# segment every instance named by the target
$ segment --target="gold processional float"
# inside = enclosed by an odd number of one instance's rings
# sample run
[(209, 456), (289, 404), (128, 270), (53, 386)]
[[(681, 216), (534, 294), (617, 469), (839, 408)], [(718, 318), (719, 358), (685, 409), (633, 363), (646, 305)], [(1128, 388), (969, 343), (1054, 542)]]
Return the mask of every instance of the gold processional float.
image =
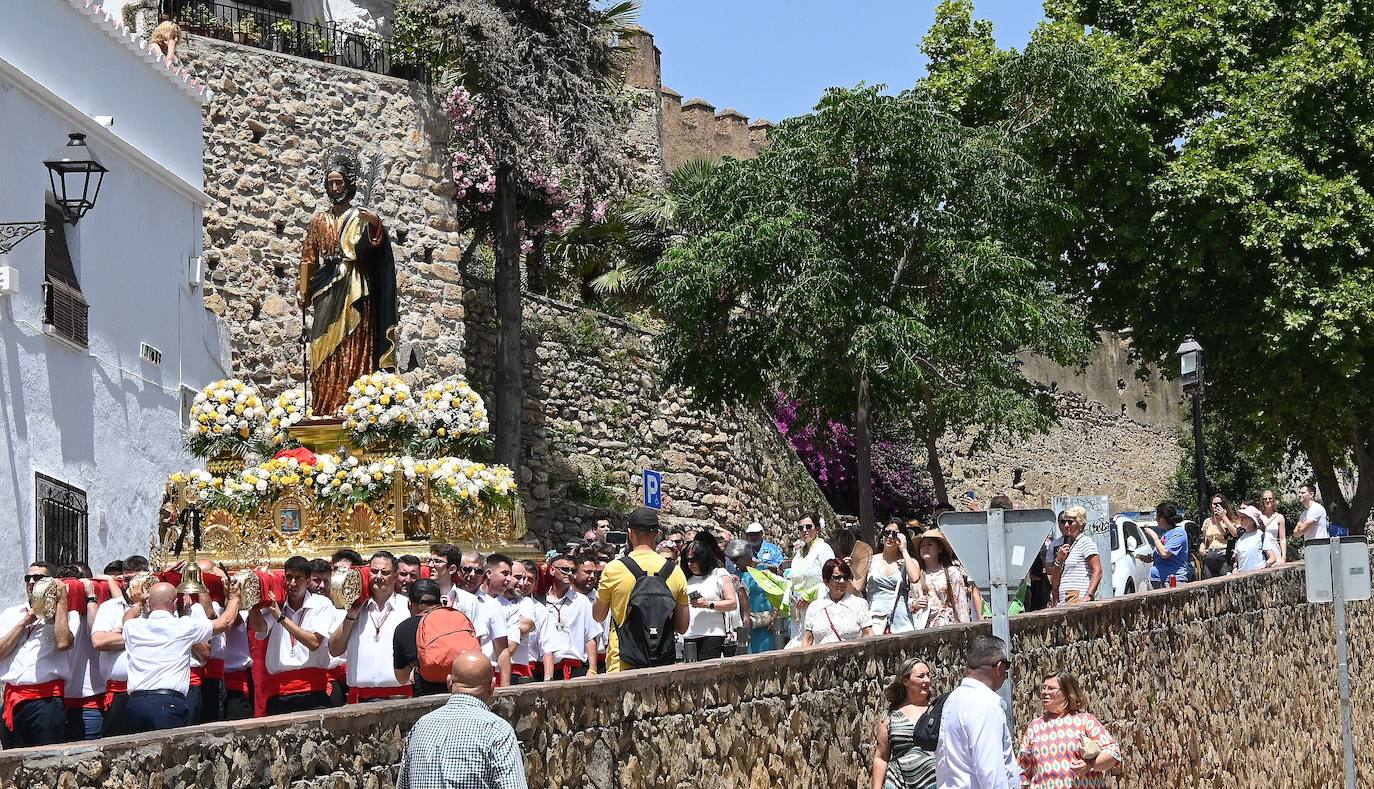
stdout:
[[(150, 564), (162, 568), (187, 549), (179, 591), (194, 592), (204, 588), (196, 559), (209, 559), (226, 568), (242, 588), (244, 605), (255, 605), (263, 595), (261, 570), (279, 568), (290, 555), (327, 556), (341, 548), (353, 548), (365, 557), (378, 550), (427, 556), (429, 543), (442, 542), (524, 555), (532, 552), (517, 542), (525, 536), (524, 517), (514, 476), (509, 468), (470, 460), (470, 455), (489, 453), (488, 420), (483, 401), (461, 375), (447, 378), (416, 392), (399, 376), (381, 371), (358, 378), (349, 388), (347, 402), (335, 418), (317, 418), (308, 412), (304, 390), (293, 387), (266, 404), (252, 385), (233, 378), (212, 383), (196, 396), (191, 409), (186, 449), (206, 461), (205, 467), (169, 475), (158, 533), (152, 540)], [(358, 570), (334, 573), (330, 595), (341, 608), (364, 593), (364, 576)]]

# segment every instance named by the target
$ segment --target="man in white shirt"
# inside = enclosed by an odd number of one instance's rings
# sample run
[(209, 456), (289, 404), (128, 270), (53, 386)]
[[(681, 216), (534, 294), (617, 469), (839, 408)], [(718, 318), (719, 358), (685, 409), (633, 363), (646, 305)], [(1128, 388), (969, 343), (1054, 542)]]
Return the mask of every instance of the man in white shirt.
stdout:
[(576, 570), (576, 561), (568, 554), (560, 554), (550, 562), (552, 584), (540, 604), (542, 611), (539, 624), (538, 638), (543, 654), (544, 680), (567, 679), (584, 676), (597, 670), (597, 642), (603, 627), (593, 619), (591, 600), (572, 585), (572, 578)]
[(443, 604), (449, 607), (455, 607), (460, 589), (455, 579), (462, 561), (462, 551), (456, 546), (445, 543), (431, 544), (428, 562), (432, 579), (439, 586)]
[(401, 598), (406, 598), (410, 584), (421, 578), (421, 560), (416, 555), (405, 554), (397, 558), (397, 570), (395, 576), (395, 591)]
[(369, 594), (365, 600), (350, 607), (329, 640), (329, 651), (334, 657), (347, 656), (347, 703), (379, 699), (411, 697), (411, 686), (397, 681), (393, 667), (393, 643), (396, 626), (409, 617), (407, 601), (395, 592), (394, 576), (398, 560), (390, 552), (377, 552), (371, 558), (369, 564)]
[(534, 681), (533, 667), (536, 656), (538, 610), (533, 600), (529, 596), (533, 586), (533, 571), (529, 568), (532, 564), (517, 560), (511, 564), (511, 577), (504, 597), (511, 604), (506, 607), (508, 637), (508, 650), (512, 684), (521, 684)]
[(1299, 517), (1299, 521), (1294, 530), (1294, 536), (1301, 536), (1304, 540), (1329, 538), (1329, 523), (1327, 513), (1323, 505), (1315, 500), (1315, 486), (1311, 483), (1304, 483), (1298, 487), (1298, 496), (1304, 512)]
[(224, 720), (239, 720), (253, 717), (254, 706), (253, 697), (252, 664), (248, 634), (248, 611), (241, 611), (237, 621), (224, 635), (225, 642), (224, 663)]
[(99, 739), (103, 725), (102, 700), (105, 689), (105, 679), (98, 656), (92, 645), (91, 634), (98, 607), (95, 583), (89, 576), (89, 569), (82, 565), (72, 565), (63, 569), (78, 569), (84, 573), (79, 577), (67, 575), (81, 581), (84, 601), (79, 611), (77, 629), (73, 631), (73, 647), (68, 651), (69, 667), (65, 677), (63, 698), (66, 711), (66, 740), (71, 741)]
[(91, 644), (98, 655), (105, 680), (104, 717), (100, 736), (109, 737), (124, 734), (125, 709), (127, 702), (127, 658), (123, 636), (123, 617), (132, 604), (128, 590), (134, 578), (149, 569), (148, 559), (140, 555), (133, 555), (124, 560), (122, 573), (117, 580), (110, 583), (112, 597), (99, 605), (91, 630)]
[(145, 596), (141, 588), (132, 593), (134, 604), (124, 614), (123, 632), (128, 670), (128, 695), (125, 730), (134, 733), (178, 727), (191, 723), (186, 698), (189, 689), (192, 646), (209, 642), (214, 635), (225, 632), (237, 619), (239, 604), (238, 589), (230, 589), (223, 613), (212, 621), (192, 616), (176, 617), (177, 591), (170, 583), (161, 582), (150, 586)]
[(0, 731), (4, 749), (61, 743), (65, 735), (65, 713), (62, 696), (69, 665), (68, 653), (74, 642), (74, 634), (79, 624), (79, 614), (68, 611), (66, 588), (61, 589), (53, 620), (39, 619), (26, 604), (36, 583), (54, 575), (55, 568), (48, 562), (34, 562), (28, 569), (25, 579), (26, 602), (0, 611), (0, 681), (3, 685), (3, 726)]
[(270, 715), (329, 708), (327, 669), (330, 657), (325, 634), (332, 632), (333, 606), (325, 595), (309, 593), (310, 561), (300, 556), (291, 556), (284, 565), (286, 601), (277, 601), (270, 596), (265, 605), (250, 612), (249, 623), (257, 640), (266, 640), (265, 666), (270, 686), (262, 691), (273, 695), (266, 701), (266, 712)]
[[(327, 626), (322, 632), (327, 636), (336, 631), (343, 622), (345, 611), (335, 607), (329, 596), (332, 576), (336, 568), (348, 569), (354, 566), (350, 554), (357, 555), (354, 551), (344, 550), (335, 552), (331, 561), (318, 558), (310, 560), (310, 573), (309, 590), (311, 594), (324, 597), (330, 604), (328, 608), (329, 620)], [(327, 693), (332, 707), (342, 707), (346, 702), (348, 689), (346, 659), (342, 656), (335, 656), (330, 654), (326, 670), (328, 681)], [(361, 567), (361, 556), (357, 565)]]
[[(505, 595), (511, 581), (513, 560), (502, 554), (493, 554), (485, 559), (485, 571), (475, 591), (479, 603), (477, 615), (486, 621), (485, 627), (476, 619), (472, 619), (477, 628), (483, 652), (492, 664), (494, 673), (499, 678), (499, 687), (509, 687), (511, 683), (511, 642), (518, 643), (520, 635), (518, 625), (513, 633), (508, 622), (508, 610), (512, 605)], [(469, 590), (470, 582), (469, 563), (476, 552), (466, 552), (463, 557), (464, 565), (460, 582), (465, 591)]]
[(936, 754), (937, 785), (939, 789), (1020, 789), (1020, 773), (1015, 761), (1006, 715), (997, 691), (1006, 681), (1010, 666), (1006, 643), (995, 636), (980, 636), (973, 639), (966, 652), (967, 676), (945, 699)]

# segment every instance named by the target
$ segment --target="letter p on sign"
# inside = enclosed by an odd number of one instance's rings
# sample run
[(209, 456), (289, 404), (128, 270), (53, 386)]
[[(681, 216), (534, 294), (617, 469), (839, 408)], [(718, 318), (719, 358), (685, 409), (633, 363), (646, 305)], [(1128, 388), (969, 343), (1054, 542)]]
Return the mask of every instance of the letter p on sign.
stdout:
[(657, 471), (646, 469), (643, 473), (643, 482), (644, 506), (657, 510), (662, 510), (662, 474)]

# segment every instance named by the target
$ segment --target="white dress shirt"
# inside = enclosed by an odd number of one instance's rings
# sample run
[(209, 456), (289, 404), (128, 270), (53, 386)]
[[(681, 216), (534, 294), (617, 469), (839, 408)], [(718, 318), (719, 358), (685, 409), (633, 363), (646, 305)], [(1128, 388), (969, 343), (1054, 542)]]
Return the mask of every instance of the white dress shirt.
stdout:
[[(223, 634), (211, 636), (209, 643), (211, 648), (208, 657), (203, 660), (192, 654), (192, 666), (196, 668), (204, 668), (208, 661), (214, 659), (223, 660), (225, 638)], [(188, 617), (206, 621), (212, 621), (201, 605), (197, 603), (189, 606), (187, 612)], [(211, 602), (212, 608), (217, 618), (223, 611), (223, 606), (217, 603)]]
[(341, 627), (350, 627), (346, 650), (347, 668), (347, 682), (350, 687), (397, 687), (394, 666), (393, 642), (395, 627), (409, 617), (409, 611), (403, 596), (393, 593), (381, 607), (370, 596), (354, 621), (343, 620)]
[(278, 674), (303, 668), (327, 669), (331, 661), (326, 637), (332, 633), (333, 612), (337, 610), (324, 595), (307, 594), (300, 609), (293, 609), (287, 604), (282, 604), (282, 612), (305, 631), (323, 636), (319, 649), (310, 650), (287, 631), (284, 625), (278, 623), (267, 614), (268, 632), (255, 634), (256, 639), (268, 641), (265, 653), (266, 668), (269, 674)]
[(586, 647), (587, 641), (598, 639), (602, 631), (602, 626), (592, 618), (592, 602), (570, 585), (567, 591), (561, 598), (554, 598), (550, 591), (541, 607), (544, 613), (538, 636), (542, 652), (552, 652), (555, 663), (565, 660), (587, 661)]
[(213, 624), (206, 619), (192, 616), (176, 617), (170, 611), (151, 611), (146, 618), (136, 617), (125, 622), (123, 631), (128, 662), (128, 691), (171, 690), (187, 693), (190, 681), (191, 651), (193, 645), (209, 641), (213, 635)]
[(1019, 768), (1016, 764), (1006, 717), (1000, 696), (985, 684), (967, 676), (949, 695), (944, 705), (936, 754), (937, 789), (1017, 789), (1021, 786)]
[(74, 640), (72, 647), (68, 651), (69, 665), (64, 684), (64, 698), (73, 699), (82, 699), (104, 693), (106, 689), (105, 675), (98, 653), (91, 644), (93, 620), (82, 616), (76, 629), (72, 630)]
[[(123, 616), (130, 606), (121, 596), (115, 596), (99, 605), (91, 633), (123, 633)], [(128, 682), (126, 651), (122, 649), (117, 651), (102, 651), (98, 652), (101, 669), (106, 679), (119, 682)]]
[(236, 671), (244, 669), (251, 665), (251, 656), (248, 635), (249, 630), (246, 624), (248, 613), (245, 609), (239, 613), (240, 624), (230, 629), (224, 633), (225, 645), (224, 658), (226, 671)]
[[(345, 624), (353, 624), (344, 621), (347, 614), (346, 610), (336, 608), (327, 595), (318, 595), (329, 603), (328, 610), (329, 619), (327, 631), (320, 631), (326, 640), (339, 627)], [(329, 653), (327, 667), (330, 671), (346, 665), (347, 661), (347, 653), (343, 656), (335, 656)], [(323, 650), (328, 654), (328, 647), (324, 645)]]
[[(512, 656), (512, 665), (528, 665), (543, 653), (536, 654), (532, 647), (537, 643), (538, 619), (538, 607), (530, 597), (523, 597), (517, 602), (513, 602), (506, 608), (509, 637), (516, 646)], [(522, 619), (528, 619), (536, 625), (528, 634), (521, 632), (521, 623)]]
[[(55, 622), (40, 618), (28, 627), (23, 639), (8, 656), (0, 659), (0, 684), (31, 685), (45, 683), (58, 678), (65, 679), (70, 666), (68, 654), (57, 650), (55, 639)], [(6, 609), (0, 613), (0, 633), (8, 632), (21, 622), (28, 611), (28, 606), (21, 604)], [(80, 615), (69, 610), (67, 617), (70, 630), (73, 634), (78, 631)]]
[[(493, 666), (498, 666), (498, 660), (492, 643), (495, 638), (505, 637), (511, 639), (508, 611), (514, 605), (503, 596), (498, 597), (482, 593), (478, 594), (479, 607), (477, 613), (485, 622), (484, 626), (478, 625), (477, 631), (482, 650)], [(517, 632), (513, 638), (518, 642), (519, 636), (517, 622)], [(476, 626), (477, 620), (473, 620)]]

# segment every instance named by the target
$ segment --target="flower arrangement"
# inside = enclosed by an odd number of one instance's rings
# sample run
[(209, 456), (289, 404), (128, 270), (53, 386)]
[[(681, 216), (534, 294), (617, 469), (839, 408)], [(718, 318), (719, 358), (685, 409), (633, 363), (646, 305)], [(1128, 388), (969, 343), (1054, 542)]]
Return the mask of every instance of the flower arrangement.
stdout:
[(300, 444), (289, 436), (288, 429), (313, 415), (306, 406), (303, 388), (295, 387), (283, 392), (276, 397), (267, 415), (263, 433), (263, 442), (266, 447), (274, 449), (292, 448)]
[(398, 465), (396, 458), (385, 458), (370, 462), (364, 462), (355, 457), (339, 458), (332, 455), (320, 455), (318, 465), (310, 482), (318, 499), (342, 507), (348, 507), (380, 497), (391, 490)]
[(484, 402), (479, 394), (473, 390), (463, 376), (453, 376), (428, 386), (420, 395), (415, 420), (418, 436), (415, 454), (425, 457), (437, 457), (455, 454), (460, 451), (469, 451), (489, 448), (489, 422)]
[(438, 459), (409, 462), (410, 458), (401, 459), (403, 471), (408, 479), (418, 478), (427, 479), (432, 493), (451, 500), (467, 513), (475, 513), (483, 508), (498, 509), (515, 509), (517, 487), (512, 470), (503, 466), (491, 466), (456, 457), (443, 457)]
[(407, 383), (394, 373), (377, 372), (360, 377), (348, 389), (348, 400), (343, 408), (344, 426), (359, 447), (367, 448), (380, 442), (389, 442), (395, 446), (405, 446), (412, 442), (416, 434), (415, 415), (418, 405)]
[(254, 442), (266, 413), (257, 391), (254, 387), (237, 379), (223, 379), (210, 384), (195, 397), (190, 410), (191, 424), (187, 431), (186, 448), (193, 455), (204, 458), (226, 453), (241, 457), (254, 448)]

